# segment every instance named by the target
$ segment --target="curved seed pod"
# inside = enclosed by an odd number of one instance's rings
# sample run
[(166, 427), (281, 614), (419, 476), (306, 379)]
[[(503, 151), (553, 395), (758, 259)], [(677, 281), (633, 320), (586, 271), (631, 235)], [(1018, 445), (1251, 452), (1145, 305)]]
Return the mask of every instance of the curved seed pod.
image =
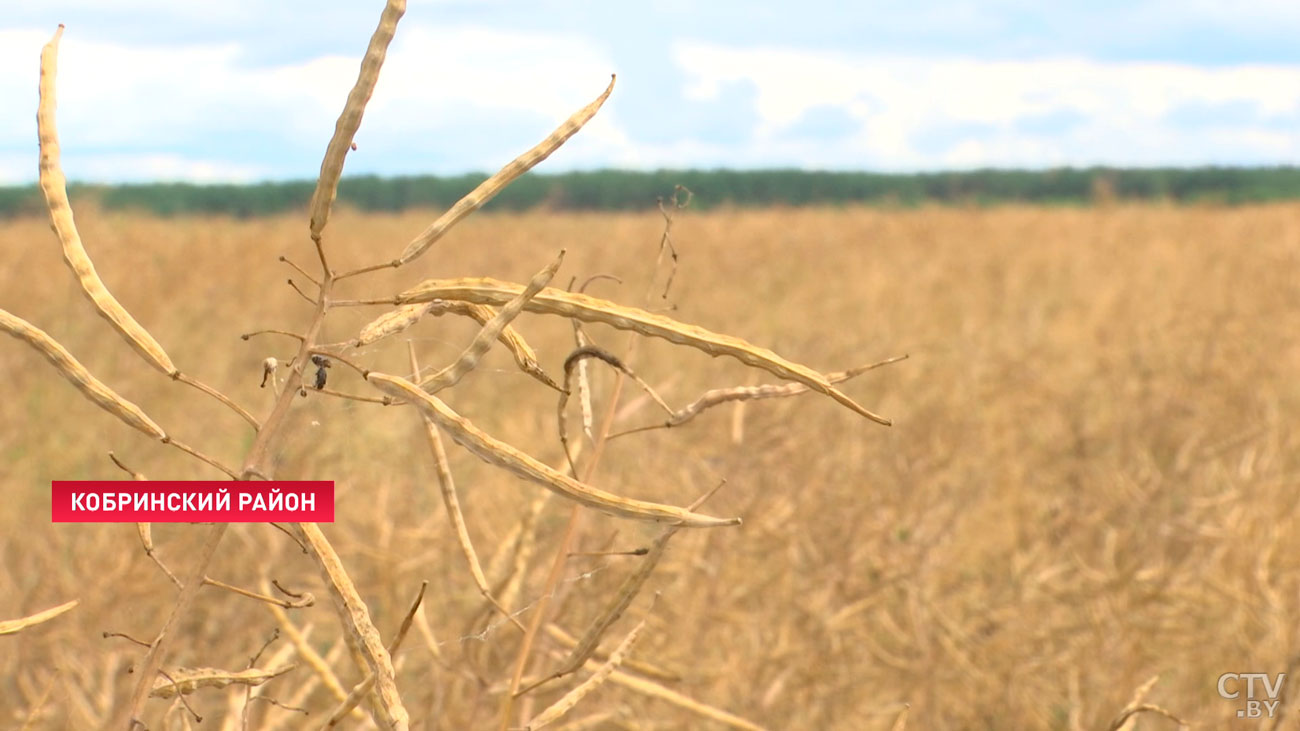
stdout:
[(578, 704), (582, 699), (602, 684), (622, 663), (637, 641), (646, 624), (646, 620), (642, 620), (632, 629), (605, 661), (593, 674), (554, 703), (538, 714), (525, 725), (525, 731), (536, 731), (556, 721)]
[(104, 285), (85, 250), (76, 227), (66, 190), (66, 179), (60, 167), (60, 150), (56, 124), (56, 84), (58, 44), (64, 28), (60, 25), (53, 38), (43, 49), (41, 54), (40, 99), (37, 118), (40, 147), (39, 182), (50, 213), (52, 226), (61, 242), (65, 261), (79, 280), (82, 289), (100, 313), (146, 361), (167, 375), (174, 377), (180, 373), (160, 344), (125, 310)]
[(137, 406), (123, 398), (96, 378), (63, 347), (45, 332), (0, 308), (0, 329), (15, 337), (25, 341), (40, 352), (62, 375), (89, 399), (127, 424), (157, 439), (166, 440), (166, 433)]
[[(695, 348), (715, 357), (730, 356), (750, 366), (760, 368), (783, 378), (801, 383), (813, 390), (828, 396), (857, 413), (881, 424), (890, 425), (891, 421), (867, 410), (830, 384), (823, 375), (812, 369), (785, 359), (770, 350), (756, 346), (740, 338), (719, 334), (640, 309), (628, 307), (582, 294), (547, 288), (526, 303), (525, 310), (603, 324)], [(501, 305), (518, 295), (523, 288), (518, 284), (488, 278), (428, 279), (396, 297), (397, 304), (424, 302), (434, 299), (457, 300), (487, 305)]]
[(435, 307), (435, 303), (424, 303), (403, 306), (382, 315), (363, 327), (357, 338), (357, 347), (369, 345), (390, 336), (401, 332), (412, 326)]
[(513, 298), (489, 321), (482, 328), (454, 364), (423, 380), (419, 384), (431, 393), (453, 386), (475, 367), (492, 344), (522, 311), (528, 301), (548, 284), (563, 261), (565, 251), (561, 250), (553, 262), (535, 274), (523, 291)]
[(503, 468), (524, 479), (534, 482), (575, 501), (610, 514), (633, 519), (668, 523), (690, 527), (714, 527), (740, 524), (740, 518), (724, 519), (702, 515), (674, 506), (624, 498), (589, 486), (549, 467), (532, 457), (486, 434), (441, 401), (405, 379), (372, 371), (365, 377), (383, 391), (411, 402), (449, 434), (453, 440), (486, 462)]
[(296, 668), (296, 664), (290, 664), (274, 670), (265, 670), (258, 668), (251, 668), (241, 671), (230, 671), (213, 668), (179, 668), (157, 678), (150, 693), (151, 697), (170, 698), (178, 694), (189, 694), (201, 688), (225, 688), (232, 685), (259, 686)]
[(6, 635), (16, 633), (28, 627), (48, 621), (70, 610), (79, 604), (79, 600), (75, 599), (68, 602), (23, 618), (12, 620), (0, 621), (0, 635)]
[[(662, 426), (673, 427), (686, 423), (705, 410), (722, 403), (797, 396), (811, 389), (799, 382), (779, 385), (771, 384), (708, 390), (695, 401), (680, 409), (670, 413), (670, 417)], [(837, 372), (825, 374), (826, 381), (835, 384), (849, 380), (871, 370), (906, 359), (907, 354)]]
[(388, 46), (394, 36), (398, 22), (406, 10), (406, 0), (388, 0), (377, 27), (371, 38), (360, 68), (358, 78), (349, 94), (339, 118), (323, 159), (319, 176), (310, 204), (310, 229), (312, 237), (318, 240), (326, 224), (335, 198), (346, 155), (354, 137), (360, 126), (365, 107), (373, 93)]
[(620, 618), (630, 605), (664, 554), (667, 544), (675, 533), (676, 527), (666, 528), (655, 540), (650, 550), (637, 567), (622, 583), (614, 598), (576, 643), (567, 657), (550, 677), (557, 678), (575, 672), (591, 658), (608, 629)]
[[(561, 390), (559, 386), (542, 368), (535, 351), (512, 326), (507, 326), (501, 333), (499, 339), (510, 351), (520, 369), (529, 375), (556, 390)], [(439, 316), (446, 312), (472, 317), (482, 325), (486, 325), (497, 314), (493, 308), (466, 302), (437, 300), (432, 314)]]
[(581, 129), (597, 112), (612, 92), (616, 78), (612, 77), (605, 91), (595, 100), (575, 113), (541, 142), (508, 164), (460, 200), (409, 243), (397, 261), (398, 266), (405, 264), (421, 255), (459, 221), (487, 202), (511, 182), (545, 159)]

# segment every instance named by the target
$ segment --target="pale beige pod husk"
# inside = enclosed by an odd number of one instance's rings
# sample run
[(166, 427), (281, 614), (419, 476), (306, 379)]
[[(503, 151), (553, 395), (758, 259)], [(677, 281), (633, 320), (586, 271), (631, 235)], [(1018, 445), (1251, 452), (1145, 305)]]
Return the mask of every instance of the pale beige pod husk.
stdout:
[[(536, 352), (512, 326), (506, 326), (499, 338), (500, 342), (508, 348), (520, 369), (528, 375), (557, 390), (562, 390), (542, 368)], [(438, 315), (448, 312), (470, 317), (484, 326), (496, 316), (496, 310), (486, 306), (463, 302), (443, 301), (439, 300), (429, 303), (435, 306), (431, 314)]]
[(599, 110), (613, 90), (615, 78), (611, 77), (609, 85), (595, 100), (573, 114), (544, 140), (512, 161), (461, 199), (407, 245), (397, 262), (405, 264), (420, 256), (458, 222), (490, 200), (511, 182), (544, 160), (581, 129)]
[(402, 332), (413, 325), (435, 307), (434, 302), (403, 306), (380, 316), (362, 328), (357, 339), (357, 347), (367, 346), (392, 335)]
[(527, 301), (548, 284), (562, 263), (565, 251), (561, 250), (551, 263), (535, 274), (526, 287), (497, 312), (495, 316), (485, 324), (469, 345), (453, 364), (426, 379), (422, 379), (419, 385), (431, 393), (453, 386), (470, 371), (474, 368), (493, 343), (522, 311)]
[(32, 626), (46, 622), (74, 608), (79, 604), (79, 600), (75, 599), (63, 604), (20, 619), (0, 621), (0, 635), (14, 634)]
[(175, 376), (179, 372), (160, 344), (126, 311), (105, 286), (86, 252), (76, 227), (66, 190), (66, 179), (60, 167), (60, 151), (56, 122), (56, 84), (58, 44), (64, 28), (61, 24), (53, 38), (43, 49), (41, 54), (40, 99), (37, 118), (40, 147), (39, 182), (50, 213), (52, 226), (61, 242), (65, 261), (76, 276), (83, 291), (99, 312), (147, 362), (169, 376)]
[(483, 432), (440, 400), (409, 381), (387, 374), (372, 372), (365, 377), (386, 393), (411, 402), (449, 434), (453, 440), (486, 462), (503, 468), (524, 479), (535, 483), (589, 507), (622, 517), (680, 525), (686, 527), (713, 527), (737, 525), (741, 522), (739, 518), (724, 519), (698, 514), (675, 506), (624, 498), (587, 485), (551, 468), (525, 453)]
[(388, 0), (362, 60), (358, 77), (346, 100), (344, 109), (337, 120), (335, 129), (323, 158), (318, 180), (309, 205), (311, 235), (318, 240), (327, 223), (335, 198), (346, 155), (360, 126), (365, 108), (374, 90), (389, 45), (395, 34), (397, 25), (406, 10), (406, 0)]
[[(531, 312), (556, 315), (609, 326), (695, 348), (715, 357), (728, 356), (786, 379), (802, 383), (812, 390), (828, 396), (857, 413), (881, 424), (891, 425), (889, 420), (866, 409), (829, 383), (821, 373), (783, 358), (772, 351), (752, 344), (740, 338), (720, 334), (657, 314), (581, 294), (547, 287), (525, 303), (524, 309)], [(523, 291), (522, 285), (488, 278), (429, 279), (396, 296), (396, 304), (411, 304), (439, 299), (464, 301), (484, 305), (501, 306)]]
[(635, 644), (646, 625), (646, 620), (642, 620), (634, 627), (609, 656), (608, 660), (599, 667), (592, 675), (533, 718), (524, 727), (525, 731), (536, 731), (554, 722), (570, 711), (584, 698), (598, 687), (620, 666)]
[(89, 399), (127, 424), (155, 438), (166, 440), (166, 433), (137, 406), (123, 398), (96, 378), (62, 346), (42, 330), (0, 308), (0, 329), (26, 342), (36, 349), (71, 383)]
[(178, 668), (158, 676), (149, 695), (158, 698), (170, 698), (178, 694), (188, 694), (202, 688), (222, 689), (234, 685), (254, 687), (261, 685), (296, 668), (296, 664), (290, 664), (274, 670), (266, 670), (258, 668), (250, 668), (240, 671), (231, 671), (214, 668)]

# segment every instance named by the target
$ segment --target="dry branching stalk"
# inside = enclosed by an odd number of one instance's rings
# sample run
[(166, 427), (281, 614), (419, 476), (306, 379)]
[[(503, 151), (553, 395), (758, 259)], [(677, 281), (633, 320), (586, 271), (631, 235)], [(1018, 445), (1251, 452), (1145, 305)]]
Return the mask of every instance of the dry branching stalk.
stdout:
[(290, 664), (274, 670), (252, 668), (241, 671), (231, 671), (212, 668), (179, 668), (168, 671), (166, 677), (158, 677), (151, 692), (151, 697), (162, 698), (171, 698), (179, 694), (188, 694), (202, 688), (225, 688), (233, 685), (258, 686), (274, 678), (287, 673), (296, 668), (296, 664)]
[(156, 439), (167, 440), (167, 434), (137, 406), (123, 398), (96, 378), (61, 345), (42, 330), (0, 308), (0, 329), (32, 346), (54, 366), (57, 371), (86, 397), (130, 426)]
[(597, 112), (613, 90), (615, 79), (611, 75), (611, 80), (605, 91), (595, 100), (575, 113), (544, 140), (508, 164), (469, 193), (413, 240), (408, 245), (393, 266), (401, 266), (420, 256), (458, 222), (488, 201), (511, 182), (544, 160), (584, 126)]
[[(181, 373), (155, 339), (112, 297), (94, 269), (77, 232), (60, 167), (55, 117), (56, 56), (63, 26), (42, 52), (38, 124), (41, 147), (40, 182), (66, 260), (95, 307), (151, 366), (220, 400), (258, 429), (238, 472), (173, 439), (138, 408), (101, 383), (46, 333), (0, 309), (0, 328), (32, 345), (87, 397), (129, 425), (222, 470), (235, 479), (272, 479), (280, 445), (310, 362), (326, 355), (355, 369), (386, 396), (376, 399), (326, 389), (322, 370), (315, 385), (319, 393), (385, 404), (408, 403), (421, 411), (450, 520), (483, 600), (517, 626), (521, 625), (507, 610), (531, 581), (527, 569), (536, 548), (538, 515), (552, 492), (575, 503), (517, 654), (501, 721), (512, 719), (512, 703), (520, 686), (539, 627), (547, 626), (548, 601), (557, 594), (583, 505), (621, 517), (668, 525), (580, 639), (568, 638), (573, 649), (547, 681), (587, 666), (595, 674), (528, 722), (531, 729), (554, 722), (606, 678), (741, 729), (757, 726), (618, 670), (645, 623), (632, 630), (600, 667), (592, 660), (603, 637), (628, 608), (656, 566), (670, 537), (680, 528), (738, 525), (740, 518), (716, 518), (694, 512), (700, 501), (687, 508), (621, 497), (589, 486), (607, 439), (625, 376), (635, 380), (669, 415), (669, 425), (679, 424), (717, 403), (819, 392), (870, 419), (889, 424), (832, 386), (852, 375), (819, 373), (738, 338), (722, 335), (643, 310), (548, 288), (564, 253), (524, 286), (487, 279), (431, 280), (386, 301), (400, 306), (365, 326), (353, 342), (321, 344), (324, 320), (333, 307), (353, 303), (334, 301), (333, 289), (340, 278), (403, 265), (420, 256), (456, 224), (557, 149), (593, 117), (611, 93), (615, 82), (542, 141), (469, 193), (407, 245), (398, 259), (339, 275), (328, 264), (323, 238), (344, 165), (406, 2), (388, 0), (324, 156), (310, 206), (310, 233), (322, 270), (316, 277), (281, 257), (318, 289), (314, 297), (289, 282), (315, 309), (302, 333), (275, 330), (299, 341), (282, 386), (277, 383), (277, 359), (264, 360), (263, 385), (270, 380), (275, 403), (263, 423), (218, 392)], [(188, 726), (183, 695), (200, 688), (238, 687), (232, 695), (244, 694), (238, 714), (246, 726), (251, 689), (293, 669), (276, 660), (274, 671), (257, 669), (255, 656), (247, 670), (183, 669), (164, 673), (161, 663), (203, 584), (212, 585), (266, 602), (290, 637), (292, 648), (315, 672), (300, 688), (299, 700), (319, 681), (340, 703), (327, 725), (346, 717), (365, 720), (356, 706), (364, 701), (379, 726), (405, 731), (410, 717), (399, 694), (392, 657), (414, 622), (434, 657), (442, 662), (438, 645), (421, 611), (422, 588), (393, 641), (385, 646), (351, 577), (318, 525), (299, 523), (292, 536), (318, 566), (342, 625), (344, 643), (366, 675), (349, 693), (283, 610), (309, 605), (310, 594), (288, 601), (216, 581), (206, 574), (228, 525), (213, 524), (181, 581), (158, 560), (148, 524), (136, 525), (144, 550), (181, 587), (166, 622), (136, 666), (136, 686), (113, 725), (143, 725), (143, 707), (148, 697), (175, 698), (181, 705), (166, 713)], [(522, 371), (560, 393), (561, 434), (571, 473), (566, 474), (481, 431), (431, 393), (453, 386), (475, 367), (495, 340), (506, 345)], [(660, 338), (766, 370), (795, 384), (712, 392), (676, 413), (619, 359), (585, 341), (579, 322), (603, 323), (637, 335)], [(550, 490), (537, 496), (499, 557), (503, 567), (495, 596), (468, 537), (439, 430), (485, 461)], [(454, 364), (424, 380), (416, 367), (411, 380), (375, 372), (338, 354), (348, 346), (365, 347), (408, 328), (427, 315), (449, 313), (472, 317), (483, 327)], [(571, 318), (580, 348), (565, 362), (566, 387), (577, 363), (585, 430), (595, 448), (580, 477), (563, 431), (567, 392), (542, 370), (535, 352), (510, 324), (523, 310)], [(599, 436), (594, 433), (585, 358), (600, 358), (620, 370)], [(71, 609), (75, 601), (22, 620), (0, 623), (0, 634), (12, 633)], [(672, 212), (660, 204), (667, 222), (658, 257), (677, 256), (668, 233)], [(642, 664), (643, 672), (656, 673), (654, 665)], [(136, 479), (145, 479), (117, 462)]]
[(79, 604), (79, 600), (71, 600), (71, 601), (20, 619), (0, 621), (0, 635), (5, 635), (17, 633), (29, 627), (49, 621), (74, 608)]
[[(532, 649), (540, 628), (546, 621), (550, 600), (557, 588), (559, 580), (581, 522), (581, 513), (575, 504), (571, 509), (548, 573), (543, 592), (529, 621), (528, 629), (517, 652), (508, 692), (503, 697), (499, 728), (503, 731), (509, 726), (514, 712), (513, 705), (529, 662)], [(590, 481), (604, 453), (624, 384), (624, 373), (620, 370), (616, 375), (600, 427), (593, 444), (593, 450), (581, 476), (586, 481)], [(631, 359), (637, 344), (636, 333), (629, 332), (626, 359)], [(580, 475), (567, 454), (571, 461), (570, 467), (575, 478)], [(706, 496), (691, 506), (692, 510), (701, 505)], [(660, 267), (656, 261), (655, 272)]]
[(535, 274), (523, 291), (506, 303), (490, 321), (486, 323), (455, 362), (427, 379), (422, 379), (419, 385), (430, 393), (434, 393), (454, 385), (477, 365), (492, 344), (522, 311), (528, 301), (548, 284), (562, 263), (565, 251), (561, 250), (553, 262)]
[(617, 669), (636, 642), (646, 623), (643, 619), (633, 629), (610, 655), (608, 660), (595, 671), (592, 676), (566, 694), (553, 704), (542, 711), (524, 726), (527, 731), (543, 728), (561, 717), (575, 706), (587, 695), (598, 687)]
[(451, 436), (453, 440), (486, 462), (505, 469), (519, 477), (536, 483), (586, 506), (615, 515), (634, 519), (677, 524), (687, 527), (720, 527), (740, 524), (740, 518), (724, 519), (696, 514), (674, 506), (624, 498), (584, 484), (547, 466), (529, 455), (486, 434), (434, 396), (430, 395), (406, 379), (372, 371), (366, 378), (389, 394), (412, 402)]
[(217, 523), (211, 527), (199, 552), (195, 565), (191, 569), (175, 602), (172, 611), (162, 629), (150, 645), (139, 670), (139, 677), (126, 709), (126, 725), (132, 725), (138, 721), (141, 710), (152, 691), (154, 678), (159, 674), (167, 642), (173, 635), (172, 631), (181, 617), (187, 612), (203, 582), (203, 577), (229, 524)]
[[(865, 409), (830, 384), (823, 375), (812, 369), (785, 359), (773, 352), (736, 337), (716, 333), (641, 309), (628, 307), (582, 294), (547, 287), (524, 306), (527, 311), (554, 315), (607, 325), (694, 348), (715, 357), (729, 356), (747, 365), (765, 370), (783, 378), (801, 383), (814, 391), (828, 396), (857, 413), (880, 424), (889, 425), (890, 421)], [(397, 295), (392, 302), (399, 305), (430, 301), (436, 299), (455, 300), (495, 306), (503, 305), (519, 294), (524, 286), (489, 278), (430, 279)], [(362, 301), (366, 304), (383, 302)]]

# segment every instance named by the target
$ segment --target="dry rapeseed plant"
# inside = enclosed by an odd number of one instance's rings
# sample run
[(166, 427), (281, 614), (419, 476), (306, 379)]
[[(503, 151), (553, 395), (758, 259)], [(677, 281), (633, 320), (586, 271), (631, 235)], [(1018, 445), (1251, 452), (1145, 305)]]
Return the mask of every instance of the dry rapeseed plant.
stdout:
[[(740, 517), (710, 517), (676, 505), (627, 498), (588, 483), (610, 432), (611, 419), (594, 429), (586, 367), (579, 372), (584, 431), (593, 446), (580, 477), (575, 452), (566, 442), (567, 474), (492, 436), (450, 408), (433, 393), (453, 387), (476, 366), (495, 341), (505, 344), (521, 371), (560, 393), (561, 439), (573, 365), (591, 357), (606, 361), (619, 371), (609, 406), (611, 415), (624, 376), (634, 379), (669, 415), (666, 426), (677, 426), (718, 403), (818, 392), (878, 423), (890, 423), (859, 405), (833, 385), (875, 366), (827, 375), (736, 337), (717, 333), (635, 307), (547, 287), (562, 263), (563, 251), (526, 285), (483, 278), (431, 279), (395, 295), (346, 302), (333, 297), (337, 281), (407, 264), (424, 254), (456, 224), (557, 149), (597, 113), (613, 90), (613, 83), (547, 137), (473, 190), (413, 239), (393, 260), (340, 273), (331, 265), (325, 235), (343, 166), (405, 6), (404, 0), (388, 0), (329, 143), (310, 204), (308, 232), (321, 268), (317, 277), (289, 262), (318, 289), (314, 297), (299, 290), (313, 305), (312, 317), (299, 332), (278, 331), (298, 341), (283, 382), (277, 378), (279, 359), (265, 359), (262, 386), (271, 383), (275, 405), (261, 420), (226, 396), (182, 373), (156, 339), (121, 305), (99, 277), (76, 228), (60, 163), (55, 102), (57, 55), (62, 26), (42, 51), (39, 106), (40, 184), (64, 258), (97, 311), (152, 368), (201, 390), (241, 416), (257, 432), (238, 469), (172, 439), (144, 410), (103, 384), (47, 333), (0, 309), (0, 329), (32, 346), (88, 399), (133, 427), (241, 480), (274, 479), (277, 452), (310, 363), (318, 365), (316, 390), (323, 395), (347, 395), (325, 388), (324, 370), (333, 360), (356, 369), (383, 397), (349, 396), (367, 401), (413, 407), (429, 439), (447, 512), (484, 602), (525, 634), (499, 717), (502, 729), (517, 723), (514, 700), (539, 686), (592, 666), (604, 636), (628, 610), (678, 529), (735, 526)], [(538, 498), (496, 555), (512, 568), (503, 583), (491, 588), (478, 560), (461, 514), (441, 433), (485, 461), (570, 500), (574, 508), (554, 566), (562, 565), (580, 505), (627, 519), (667, 524), (628, 576), (554, 671), (519, 690), (538, 628), (567, 638), (562, 629), (542, 622), (547, 599), (556, 589), (557, 572), (553, 567), (543, 598), (533, 607), (527, 628), (516, 617), (530, 608), (514, 609), (524, 568), (535, 549), (535, 518), (546, 501)], [(179, 578), (156, 557), (148, 524), (138, 526), (144, 550), (181, 589), (166, 621), (137, 665), (131, 699), (116, 707), (115, 729), (145, 725), (147, 700), (244, 685), (244, 715), (253, 688), (289, 673), (300, 663), (277, 663), (274, 670), (166, 669), (164, 663), (201, 585), (214, 585), (266, 603), (291, 639), (283, 654), (293, 653), (313, 672), (303, 691), (321, 682), (338, 701), (327, 725), (368, 716), (383, 728), (407, 729), (412, 719), (397, 686), (393, 654), (413, 622), (437, 658), (442, 657), (421, 607), (423, 588), (394, 639), (386, 644), (337, 552), (316, 523), (302, 523), (285, 530), (314, 561), (343, 628), (342, 640), (364, 672), (364, 680), (348, 691), (330, 665), (335, 660), (314, 650), (286, 612), (315, 601), (305, 593), (285, 600), (216, 581), (206, 573), (228, 527), (224, 523), (208, 527), (204, 543)], [(590, 344), (577, 324), (596, 323), (735, 359), (793, 383), (711, 391), (690, 405), (674, 411), (620, 359)], [(375, 371), (349, 359), (362, 348), (404, 331), (428, 314), (466, 316), (481, 325), (477, 335), (455, 362), (425, 377), (416, 366), (410, 379)], [(643, 619), (587, 678), (554, 703), (531, 716), (526, 728), (538, 728), (559, 718), (605, 679), (737, 728), (757, 728), (754, 724), (619, 668), (672, 676), (627, 656), (646, 624)], [(522, 311), (566, 317), (574, 323), (579, 347), (566, 361), (564, 389), (545, 374), (536, 352), (511, 324)], [(354, 340), (340, 344), (321, 343), (322, 324), (335, 307), (393, 305), (365, 327)], [(0, 634), (16, 632), (75, 608), (75, 600), (28, 618), (0, 623)], [(664, 245), (673, 219), (665, 210)], [(113, 459), (137, 480), (143, 477)]]

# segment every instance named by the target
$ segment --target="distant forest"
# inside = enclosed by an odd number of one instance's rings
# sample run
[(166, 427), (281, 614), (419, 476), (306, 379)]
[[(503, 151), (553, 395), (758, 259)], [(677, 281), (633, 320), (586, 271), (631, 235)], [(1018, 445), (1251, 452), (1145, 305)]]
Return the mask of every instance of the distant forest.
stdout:
[[(1236, 204), (1300, 198), (1300, 167), (1250, 168), (1207, 167), (1203, 168), (1065, 168), (1039, 171), (999, 170), (905, 174), (787, 170), (664, 170), (648, 172), (613, 170), (525, 175), (488, 204), (488, 210), (636, 210), (654, 207), (658, 198), (670, 196), (676, 184), (684, 185), (694, 193), (694, 208), (869, 204), (904, 207), (930, 203), (965, 205), (1020, 203), (1079, 205), (1116, 201), (1153, 201)], [(160, 215), (209, 214), (251, 217), (304, 209), (315, 183), (309, 181), (207, 185), (180, 183), (116, 185), (71, 185), (73, 201), (92, 199), (106, 210), (136, 210)], [(485, 174), (448, 177), (347, 177), (340, 184), (340, 203), (369, 211), (399, 211), (412, 208), (446, 208), (486, 178)], [(11, 217), (45, 211), (36, 185), (14, 187), (0, 187), (0, 217)]]

